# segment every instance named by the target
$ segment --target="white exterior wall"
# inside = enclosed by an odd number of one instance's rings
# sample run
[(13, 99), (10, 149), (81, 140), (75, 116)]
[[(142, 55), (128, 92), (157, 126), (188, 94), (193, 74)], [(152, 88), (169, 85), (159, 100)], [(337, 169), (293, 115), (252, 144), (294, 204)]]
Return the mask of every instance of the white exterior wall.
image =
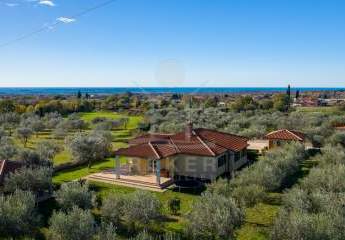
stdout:
[[(217, 177), (227, 172), (229, 159), (228, 153), (227, 152), (219, 156), (215, 159), (217, 161), (215, 162), (217, 169)], [(218, 158), (222, 157), (223, 156), (226, 155), (227, 158), (225, 164), (223, 166), (219, 167), (218, 166)]]
[(234, 161), (234, 170), (236, 170), (243, 166), (244, 165), (248, 162), (247, 156), (247, 152), (245, 150), (245, 154), (242, 150), (242, 154), (240, 159), (236, 161)]
[(213, 157), (208, 157), (188, 155), (178, 155), (174, 157), (173, 156), (174, 161), (175, 175), (178, 175), (199, 178), (204, 179), (208, 179), (212, 180), (216, 179), (218, 173), (217, 164), (217, 159)]
[[(231, 173), (244, 165), (248, 162), (247, 155), (243, 155), (238, 161), (235, 161), (235, 153), (230, 151), (216, 157), (208, 157), (188, 155), (176, 155), (170, 159), (173, 160), (174, 170), (174, 174), (177, 175), (189, 177), (194, 177), (196, 178), (214, 180), (221, 175), (225, 173)], [(218, 168), (218, 158), (224, 155), (228, 155), (227, 156), (226, 164)]]

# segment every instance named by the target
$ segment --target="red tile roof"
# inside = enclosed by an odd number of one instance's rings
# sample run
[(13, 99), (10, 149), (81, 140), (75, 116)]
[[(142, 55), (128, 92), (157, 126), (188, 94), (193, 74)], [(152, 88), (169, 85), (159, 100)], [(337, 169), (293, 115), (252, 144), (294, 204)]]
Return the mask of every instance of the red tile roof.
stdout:
[(300, 141), (304, 141), (305, 139), (305, 134), (301, 132), (293, 130), (283, 129), (282, 129), (268, 133), (265, 137), (266, 139), (273, 140), (289, 140)]
[(204, 156), (217, 156), (229, 150), (236, 152), (240, 151), (246, 148), (248, 139), (244, 137), (212, 130), (199, 128), (200, 129), (193, 129), (189, 138), (185, 131), (173, 135), (169, 134), (147, 134), (136, 138), (130, 141), (130, 144), (138, 144), (125, 148), (119, 149), (115, 154), (124, 156), (146, 158), (159, 159), (178, 154), (182, 154)]
[(22, 166), (22, 164), (18, 162), (6, 160), (0, 160), (0, 183), (1, 185), (6, 175), (14, 171)]
[(141, 136), (140, 136), (136, 138), (129, 140), (129, 144), (133, 145), (138, 144), (149, 143), (147, 142), (154, 141), (165, 140), (169, 140), (170, 136), (173, 136), (170, 134), (146, 134)]

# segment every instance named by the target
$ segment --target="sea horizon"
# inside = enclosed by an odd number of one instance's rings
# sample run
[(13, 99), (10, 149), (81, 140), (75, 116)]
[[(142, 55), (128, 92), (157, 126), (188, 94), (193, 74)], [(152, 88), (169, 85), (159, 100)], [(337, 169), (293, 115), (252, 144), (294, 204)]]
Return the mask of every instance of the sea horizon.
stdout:
[[(35, 94), (44, 95), (70, 95), (75, 94), (78, 92), (99, 95), (119, 94), (129, 92), (137, 94), (175, 94), (208, 94), (245, 93), (274, 92), (281, 92), (286, 91), (287, 87), (0, 87), (0, 95), (31, 95)], [(345, 91), (345, 87), (291, 87), (291, 91), (295, 91), (299, 90), (300, 92), (311, 91), (331, 91), (340, 90)]]

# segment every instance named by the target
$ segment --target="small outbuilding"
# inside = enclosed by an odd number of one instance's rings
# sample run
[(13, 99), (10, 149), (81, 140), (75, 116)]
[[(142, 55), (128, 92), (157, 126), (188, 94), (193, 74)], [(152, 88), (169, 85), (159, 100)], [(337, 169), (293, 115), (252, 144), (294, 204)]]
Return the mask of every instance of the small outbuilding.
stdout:
[(269, 133), (264, 137), (268, 140), (269, 140), (269, 148), (272, 148), (276, 146), (279, 146), (287, 142), (291, 142), (292, 141), (304, 143), (305, 141), (305, 134), (299, 131), (284, 129), (280, 129)]

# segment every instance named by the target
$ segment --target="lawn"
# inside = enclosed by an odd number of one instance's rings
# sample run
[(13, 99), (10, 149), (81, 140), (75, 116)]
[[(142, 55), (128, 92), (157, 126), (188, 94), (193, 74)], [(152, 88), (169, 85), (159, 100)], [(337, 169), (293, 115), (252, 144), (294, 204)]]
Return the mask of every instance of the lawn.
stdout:
[[(82, 131), (85, 133), (90, 132), (95, 127), (91, 123), (92, 119), (99, 117), (104, 117), (109, 119), (113, 119), (130, 118), (126, 129), (118, 129), (111, 131), (113, 137), (112, 142), (113, 150), (120, 148), (126, 147), (129, 139), (133, 137), (133, 130), (137, 128), (139, 123), (143, 120), (143, 116), (129, 116), (125, 114), (116, 113), (112, 112), (92, 112), (88, 113), (80, 113), (80, 117), (84, 120), (90, 123), (90, 128)], [(94, 164), (91, 169), (88, 169), (87, 166), (83, 166), (79, 167), (69, 170), (62, 171), (56, 174), (53, 179), (55, 183), (60, 183), (73, 180), (78, 179), (87, 175), (93, 173), (101, 171), (105, 169), (114, 167), (114, 159), (109, 158), (102, 161)], [(72, 156), (66, 145), (64, 140), (58, 139), (54, 139), (53, 135), (51, 130), (46, 130), (36, 135), (36, 134), (31, 137), (28, 142), (26, 148), (31, 149), (36, 149), (36, 144), (44, 140), (55, 140), (62, 147), (62, 151), (57, 154), (54, 159), (54, 165), (56, 166), (62, 164), (67, 163), (72, 161)], [(23, 147), (23, 143), (17, 138), (13, 134), (13, 140), (18, 146)], [(72, 136), (79, 131), (70, 131), (67, 136)]]
[(251, 208), (247, 208), (245, 211), (245, 222), (237, 232), (237, 240), (263, 240), (269, 239), (269, 233), (272, 226), (274, 222), (274, 218), (275, 218), (279, 210), (279, 205), (275, 205), (271, 203), (259, 203)]
[[(115, 166), (115, 158), (108, 158), (93, 164), (92, 165), (90, 169), (85, 165), (66, 170), (60, 171), (54, 174), (53, 178), (53, 182), (57, 184), (60, 184), (64, 182), (67, 182), (79, 179), (84, 177), (90, 174), (100, 172), (107, 169), (114, 168)], [(120, 158), (122, 164), (123, 164), (127, 161), (126, 160), (124, 157)]]
[[(183, 215), (189, 212), (194, 201), (198, 199), (199, 195), (187, 194), (185, 193), (175, 192), (171, 190), (168, 190), (162, 193), (160, 192), (151, 192), (161, 201), (163, 208), (163, 212), (167, 217), (162, 223), (165, 231), (181, 232), (184, 227), (184, 217)], [(110, 184), (98, 182), (90, 181), (90, 185), (94, 191), (96, 191), (98, 197), (103, 199), (110, 194), (127, 194), (135, 191), (138, 189), (128, 187)], [(181, 212), (180, 210), (181, 215), (175, 216), (171, 215), (168, 208), (168, 202), (170, 199), (178, 197), (181, 201)]]
[(298, 112), (313, 113), (327, 113), (332, 114), (340, 112), (338, 108), (337, 107), (329, 106), (318, 106), (316, 107), (296, 107), (296, 109)]
[(129, 123), (128, 121), (127, 129), (133, 129), (137, 128), (138, 124), (143, 120), (143, 117), (141, 116), (128, 116), (123, 114), (112, 112), (90, 112), (88, 113), (81, 113), (79, 114), (82, 120), (83, 119), (85, 121), (90, 122), (97, 117), (101, 117), (110, 119), (115, 120), (123, 118), (129, 118)]

